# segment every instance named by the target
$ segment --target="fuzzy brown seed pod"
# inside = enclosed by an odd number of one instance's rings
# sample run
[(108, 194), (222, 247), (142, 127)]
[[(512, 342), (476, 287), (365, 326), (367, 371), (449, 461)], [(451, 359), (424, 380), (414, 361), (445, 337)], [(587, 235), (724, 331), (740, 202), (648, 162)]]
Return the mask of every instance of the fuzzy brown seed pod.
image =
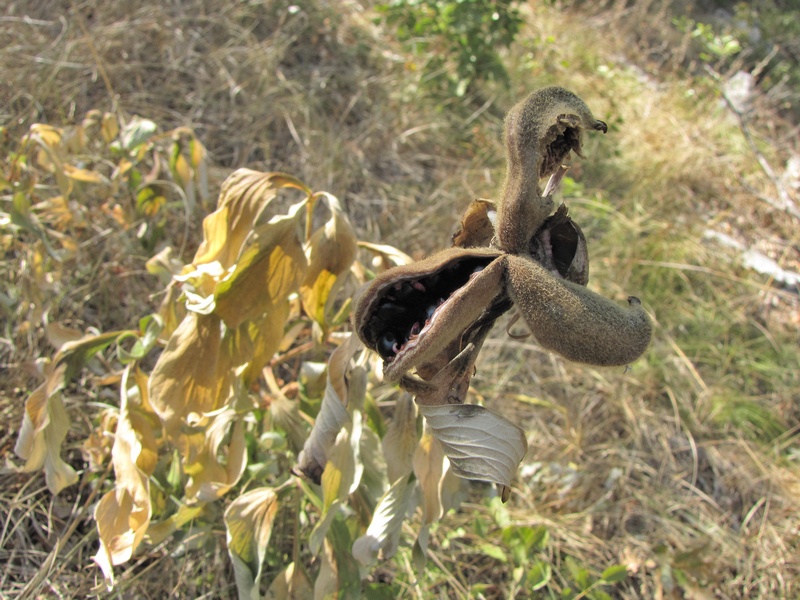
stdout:
[(555, 277), (529, 258), (505, 255), (508, 293), (540, 345), (572, 361), (601, 366), (626, 365), (639, 358), (646, 349), (652, 336), (652, 327), (649, 317), (636, 297), (628, 297), (628, 307), (621, 306), (580, 285)]
[[(396, 381), (409, 370), (424, 363), (446, 364), (452, 358), (450, 350), (451, 344), (477, 323), (498, 296), (504, 295), (502, 264), (497, 260), (503, 255), (499, 251), (487, 248), (475, 249), (450, 248), (421, 261), (387, 270), (381, 274), (364, 289), (355, 301), (353, 321), (356, 333), (366, 346), (378, 352), (384, 359), (384, 376), (387, 380)], [(448, 359), (441, 363), (439, 354), (448, 354)], [(456, 354), (461, 350), (454, 347), (452, 353)]]
[(548, 87), (532, 93), (508, 112), (505, 122), (505, 139), (507, 162), (507, 173), (498, 210), (497, 236), (499, 248), (511, 254), (527, 253), (529, 240), (552, 212), (553, 204), (549, 196), (543, 198), (539, 185), (539, 179), (555, 174), (572, 150), (581, 157), (582, 134), (584, 130), (608, 131), (604, 121), (596, 120), (584, 102), (573, 93), (559, 87)]

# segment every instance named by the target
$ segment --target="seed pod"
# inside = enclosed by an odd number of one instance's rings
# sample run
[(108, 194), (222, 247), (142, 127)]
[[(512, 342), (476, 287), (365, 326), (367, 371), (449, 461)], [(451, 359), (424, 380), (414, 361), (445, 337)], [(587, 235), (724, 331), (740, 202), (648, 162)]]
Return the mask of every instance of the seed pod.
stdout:
[(508, 255), (503, 258), (507, 262), (506, 279), (509, 294), (540, 345), (572, 361), (601, 366), (626, 365), (637, 359), (646, 350), (652, 335), (652, 327), (649, 317), (636, 297), (628, 297), (628, 307), (622, 307), (582, 286), (556, 277), (528, 258)]
[(505, 122), (505, 138), (507, 161), (507, 174), (498, 208), (497, 231), (498, 244), (501, 249), (512, 254), (521, 254), (527, 252), (529, 241), (552, 211), (553, 203), (549, 196), (543, 198), (539, 185), (539, 179), (552, 175), (558, 170), (571, 151), (581, 156), (582, 134), (584, 130), (608, 131), (605, 122), (596, 120), (584, 102), (573, 93), (558, 87), (549, 87), (534, 92), (516, 105), (508, 112)]
[[(427, 362), (447, 364), (462, 349), (449, 346), (479, 320), (498, 297), (505, 294), (502, 269), (505, 265), (498, 260), (502, 253), (489, 248), (475, 249), (450, 248), (419, 262), (393, 268), (382, 273), (363, 290), (355, 302), (353, 322), (357, 334), (366, 346), (379, 352), (384, 358), (384, 376), (393, 382), (416, 366)], [(390, 351), (386, 332), (391, 332), (396, 351)], [(429, 314), (430, 306), (437, 307)], [(441, 352), (449, 355), (440, 357)]]

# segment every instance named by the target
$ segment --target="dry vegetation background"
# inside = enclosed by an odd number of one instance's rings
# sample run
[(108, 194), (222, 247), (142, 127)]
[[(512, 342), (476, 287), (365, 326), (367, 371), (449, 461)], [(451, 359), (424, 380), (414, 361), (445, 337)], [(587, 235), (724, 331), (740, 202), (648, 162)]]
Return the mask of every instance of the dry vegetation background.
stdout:
[[(470, 503), (445, 517), (433, 532), (427, 569), (418, 580), (407, 546), (368, 577), (405, 597), (555, 597), (572, 587), (565, 597), (708, 598), (796, 597), (800, 592), (800, 457), (797, 445), (800, 387), (798, 283), (748, 269), (743, 248), (772, 260), (787, 274), (800, 272), (800, 163), (796, 36), (769, 44), (731, 16), (736, 6), (659, 0), (636, 2), (530, 2), (522, 6), (525, 23), (503, 58), (510, 82), (474, 82), (463, 96), (445, 95), (426, 80), (425, 56), (398, 42), (369, 1), (260, 2), (200, 0), (152, 2), (9, 0), (0, 12), (0, 147), (6, 181), (21, 138), (35, 122), (59, 126), (78, 123), (93, 109), (154, 120), (163, 132), (188, 127), (207, 149), (210, 193), (192, 212), (169, 194), (159, 222), (126, 214), (125, 198), (94, 198), (69, 207), (80, 234), (71, 259), (58, 266), (38, 264), (33, 239), (2, 217), (0, 447), (5, 464), (0, 472), (0, 596), (78, 598), (105, 591), (92, 558), (98, 543), (90, 511), (109, 485), (108, 457), (92, 472), (83, 443), (97, 427), (103, 408), (119, 402), (90, 371), (76, 378), (65, 394), (72, 422), (64, 458), (82, 473), (81, 482), (52, 497), (41, 473), (17, 474), (13, 451), (26, 397), (42, 382), (42, 365), (54, 352), (44, 324), (104, 331), (131, 327), (159, 306), (158, 281), (144, 269), (145, 262), (168, 243), (185, 263), (200, 244), (202, 216), (211, 211), (221, 181), (237, 167), (286, 172), (339, 198), (361, 239), (395, 246), (417, 258), (448, 244), (458, 217), (472, 198), (496, 194), (503, 175), (502, 118), (506, 109), (532, 89), (553, 83), (574, 90), (610, 128), (606, 137), (592, 137), (563, 187), (563, 197), (587, 235), (592, 263), (590, 286), (609, 297), (639, 296), (657, 323), (652, 349), (628, 370), (585, 368), (543, 353), (532, 340), (512, 340), (500, 326), (482, 354), (471, 398), (518, 421), (529, 434), (530, 448), (509, 504), (503, 509), (485, 500), (486, 487), (475, 486)], [(177, 537), (143, 550), (118, 571), (118, 597), (234, 597), (236, 592), (221, 525), (211, 517)], [(280, 548), (292, 544), (294, 513), (276, 523), (265, 583), (282, 568)], [(536, 592), (514, 573), (529, 568), (534, 553), (552, 568), (552, 584)], [(547, 541), (533, 547), (499, 533), (508, 523), (547, 531)], [(743, 101), (726, 82), (741, 69), (754, 73), (754, 87)], [(690, 18), (736, 35), (743, 48), (728, 54), (722, 38), (696, 28)], [(625, 564), (628, 577), (612, 586), (592, 585), (604, 568)], [(759, 24), (774, 25), (766, 16), (791, 12), (776, 1)], [(1, 215), (11, 214), (11, 194), (2, 189)], [(740, 248), (725, 246), (709, 231), (729, 236)], [(306, 556), (312, 580), (319, 563)]]

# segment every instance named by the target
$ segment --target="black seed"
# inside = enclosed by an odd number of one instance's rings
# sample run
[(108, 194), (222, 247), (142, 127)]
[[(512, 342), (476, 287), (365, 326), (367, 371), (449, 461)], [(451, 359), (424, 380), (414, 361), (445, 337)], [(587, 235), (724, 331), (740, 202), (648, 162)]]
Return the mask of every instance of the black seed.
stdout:
[(377, 342), (377, 350), (381, 357), (385, 359), (392, 358), (395, 354), (394, 348), (397, 343), (397, 339), (395, 335), (392, 331), (386, 331), (380, 335)]
[(427, 307), (426, 312), (426, 319), (430, 319), (433, 315), (437, 308), (437, 304), (432, 304)]
[(402, 319), (406, 316), (407, 310), (401, 305), (389, 302), (383, 302), (377, 310), (376, 316), (383, 322), (395, 323), (397, 321)]

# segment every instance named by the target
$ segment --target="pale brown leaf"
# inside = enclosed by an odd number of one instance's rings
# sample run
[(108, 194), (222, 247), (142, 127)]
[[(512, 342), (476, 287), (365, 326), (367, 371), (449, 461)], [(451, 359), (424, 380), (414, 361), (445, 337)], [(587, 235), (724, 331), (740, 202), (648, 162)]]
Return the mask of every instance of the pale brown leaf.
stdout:
[(524, 431), (506, 419), (478, 405), (463, 404), (459, 405), (419, 406), (419, 410), (425, 417), (431, 429), (432, 434), (439, 440), (455, 474), (467, 479), (475, 479), (497, 483), (506, 487), (510, 486), (517, 469), (527, 450), (527, 443)]
[(112, 455), (115, 474), (115, 488), (104, 495), (95, 509), (95, 517), (100, 543), (100, 547), (94, 559), (103, 572), (107, 587), (111, 588), (114, 583), (113, 567), (129, 560), (143, 539), (149, 525), (152, 512), (149, 481), (157, 462), (157, 442), (155, 433), (158, 429), (158, 420), (147, 398), (147, 377), (139, 371), (134, 372), (134, 386), (129, 389), (128, 382), (131, 372), (130, 366), (124, 370), (121, 385), (121, 403)]
[(412, 396), (404, 393), (398, 399), (396, 403), (394, 413), (382, 441), (383, 454), (386, 460), (388, 481), (393, 481), (412, 472), (414, 455), (418, 445), (419, 439), (417, 428), (417, 418), (415, 405)]
[(277, 496), (273, 488), (263, 487), (249, 491), (235, 499), (226, 509), (224, 517), (228, 552), (234, 566), (235, 579), (240, 600), (254, 600), (259, 598), (258, 588), (264, 559), (271, 534), (274, 520), (279, 505)]
[(32, 393), (27, 399), (22, 423), (15, 447), (15, 453), (26, 462), (19, 470), (23, 472), (30, 472), (44, 468), (46, 482), (49, 490), (54, 494), (58, 494), (61, 490), (77, 481), (78, 475), (60, 456), (61, 445), (66, 437), (69, 427), (69, 419), (63, 404), (60, 392), (64, 385), (64, 376), (67, 366), (63, 364), (53, 369), (47, 376), (47, 380)]
[(313, 587), (305, 571), (292, 562), (273, 579), (264, 597), (265, 600), (307, 600), (313, 597)]
[(427, 429), (421, 438), (413, 458), (414, 473), (418, 481), (422, 495), (423, 525), (427, 525), (436, 521), (442, 516), (443, 512), (441, 497), (441, 486), (447, 467), (445, 460), (445, 454), (438, 439)]
[(315, 483), (319, 483), (328, 459), (328, 454), (344, 424), (351, 420), (347, 410), (348, 392), (347, 376), (351, 359), (361, 346), (356, 336), (350, 334), (345, 342), (340, 345), (330, 357), (328, 369), (328, 382), (319, 413), (311, 432), (298, 458), (297, 470)]
[(414, 486), (409, 473), (395, 481), (387, 492), (379, 501), (366, 532), (354, 542), (352, 549), (353, 556), (362, 566), (368, 568), (372, 566), (379, 557), (386, 559), (391, 558), (397, 550), (402, 525), (409, 508), (414, 498)]

